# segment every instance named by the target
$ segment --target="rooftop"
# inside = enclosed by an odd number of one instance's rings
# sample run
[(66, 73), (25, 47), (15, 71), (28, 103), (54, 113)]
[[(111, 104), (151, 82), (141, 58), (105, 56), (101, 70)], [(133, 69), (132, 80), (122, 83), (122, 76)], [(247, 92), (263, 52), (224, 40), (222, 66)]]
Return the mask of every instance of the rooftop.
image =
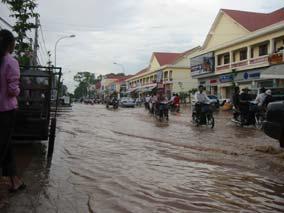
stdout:
[(220, 10), (222, 11), (228, 15), (237, 22), (249, 31), (252, 32), (266, 27), (275, 24), (279, 22), (284, 21), (284, 8), (282, 8), (277, 10), (270, 13), (260, 13), (236, 10), (222, 9)]

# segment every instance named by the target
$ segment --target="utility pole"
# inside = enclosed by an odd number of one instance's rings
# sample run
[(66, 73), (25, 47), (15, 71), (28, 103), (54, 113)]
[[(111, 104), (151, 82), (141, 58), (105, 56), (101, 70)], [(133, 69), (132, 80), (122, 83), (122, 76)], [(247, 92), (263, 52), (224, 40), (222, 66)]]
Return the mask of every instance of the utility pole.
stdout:
[(33, 51), (33, 65), (36, 66), (38, 64), (37, 59), (37, 51), (39, 46), (38, 43), (38, 33), (39, 21), (38, 17), (36, 17), (35, 24), (36, 25), (35, 32), (35, 37)]
[(47, 52), (48, 56), (48, 60), (47, 65), (49, 67), (51, 67), (51, 62), (52, 64), (51, 59), (51, 52), (49, 51)]

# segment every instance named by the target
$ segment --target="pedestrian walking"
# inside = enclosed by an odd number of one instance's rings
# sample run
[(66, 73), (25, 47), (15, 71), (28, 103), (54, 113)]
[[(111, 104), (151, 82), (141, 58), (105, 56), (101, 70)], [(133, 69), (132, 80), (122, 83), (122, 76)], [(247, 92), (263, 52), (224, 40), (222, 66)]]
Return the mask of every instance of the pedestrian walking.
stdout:
[(20, 92), (19, 85), (20, 71), (18, 61), (11, 55), (14, 49), (15, 45), (15, 39), (13, 35), (10, 31), (6, 30), (1, 30), (0, 33), (0, 122), (0, 165), (2, 176), (9, 177), (10, 185), (9, 192), (16, 192), (17, 190), (24, 189), (25, 185), (21, 178), (17, 176), (15, 160), (13, 153), (11, 140), (12, 132), (14, 127), (15, 119), (15, 111), (17, 108), (17, 97)]

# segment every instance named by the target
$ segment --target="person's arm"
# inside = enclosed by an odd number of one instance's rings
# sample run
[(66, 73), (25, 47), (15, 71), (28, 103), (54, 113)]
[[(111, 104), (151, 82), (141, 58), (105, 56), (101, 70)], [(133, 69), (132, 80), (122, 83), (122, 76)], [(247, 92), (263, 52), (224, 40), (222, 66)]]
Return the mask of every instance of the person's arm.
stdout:
[(20, 70), (18, 62), (16, 60), (12, 60), (10, 64), (9, 63), (8, 68), (6, 76), (7, 83), (8, 89), (7, 87), (8, 95), (14, 97), (15, 97), (19, 95), (20, 93), (19, 83), (20, 77)]
[(196, 92), (194, 96), (196, 102), (199, 102), (198, 93)]
[(206, 93), (204, 93), (204, 96), (206, 100), (206, 103), (210, 103), (210, 99), (208, 97)]
[(261, 101), (260, 94), (258, 94), (255, 100), (255, 103), (259, 104)]

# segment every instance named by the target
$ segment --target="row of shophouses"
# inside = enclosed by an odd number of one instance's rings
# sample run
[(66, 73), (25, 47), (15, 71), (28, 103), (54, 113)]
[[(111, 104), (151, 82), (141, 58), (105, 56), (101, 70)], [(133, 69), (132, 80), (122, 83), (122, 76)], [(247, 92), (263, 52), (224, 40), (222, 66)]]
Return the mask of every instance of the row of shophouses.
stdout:
[(271, 88), (280, 87), (284, 87), (284, 57), (283, 53), (284, 43), (284, 7), (271, 13), (260, 13), (222, 9), (220, 10), (211, 27), (205, 41), (202, 45), (181, 53), (176, 53), (154, 52), (151, 57), (149, 65), (144, 69), (131, 76), (126, 77), (122, 80), (113, 80), (111, 85), (116, 89), (118, 84), (124, 86), (117, 91), (121, 91), (132, 94), (135, 93), (140, 95), (151, 91), (157, 87), (163, 87), (167, 94), (187, 92), (201, 84), (205, 86), (208, 93), (216, 95), (220, 98), (231, 98), (233, 85), (237, 85), (241, 88), (248, 87), (255, 91), (261, 87)]

